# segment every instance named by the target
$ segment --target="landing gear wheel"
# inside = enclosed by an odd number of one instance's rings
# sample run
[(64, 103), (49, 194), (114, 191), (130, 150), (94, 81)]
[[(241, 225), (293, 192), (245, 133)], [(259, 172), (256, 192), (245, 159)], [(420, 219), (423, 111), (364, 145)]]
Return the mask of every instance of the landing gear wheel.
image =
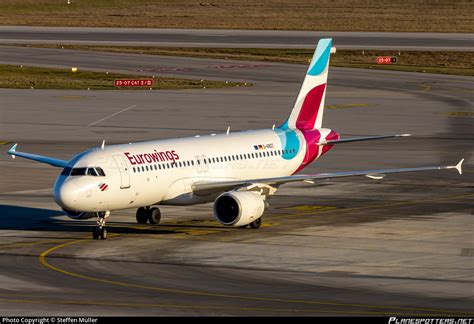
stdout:
[(262, 217), (258, 218), (258, 219), (254, 221), (249, 224), (251, 229), (257, 229), (261, 227), (262, 219)]
[(101, 240), (103, 240), (107, 239), (107, 231), (105, 227), (101, 227), (103, 228), (99, 228), (99, 236)]
[(93, 239), (96, 240), (100, 238), (101, 240), (105, 240), (107, 237), (107, 231), (105, 227), (106, 221), (106, 220), (110, 215), (110, 211), (105, 211), (107, 212), (98, 212), (96, 213), (97, 219), (97, 224), (98, 226), (93, 229)]
[(147, 209), (148, 219), (149, 223), (152, 224), (159, 224), (159, 223), (161, 219), (161, 213), (159, 209), (160, 208), (154, 207), (148, 210)]
[(100, 229), (99, 227), (95, 227), (93, 230), (93, 239), (95, 240), (99, 239), (100, 233)]
[(137, 209), (136, 216), (137, 223), (142, 224), (146, 224), (148, 219), (147, 211), (145, 208), (141, 207)]

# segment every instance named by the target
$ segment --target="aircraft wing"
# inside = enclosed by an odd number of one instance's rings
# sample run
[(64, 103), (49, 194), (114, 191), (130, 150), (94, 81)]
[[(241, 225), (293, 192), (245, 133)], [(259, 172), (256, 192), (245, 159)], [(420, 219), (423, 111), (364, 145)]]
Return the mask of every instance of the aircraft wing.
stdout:
[(434, 166), (411, 168), (385, 169), (358, 171), (349, 171), (329, 173), (309, 174), (296, 175), (281, 177), (269, 178), (265, 178), (249, 180), (218, 181), (214, 182), (210, 181), (205, 181), (197, 182), (192, 185), (193, 192), (198, 195), (207, 195), (211, 194), (259, 184), (277, 187), (282, 184), (293, 182), (302, 181), (312, 183), (316, 180), (358, 176), (366, 176), (373, 179), (381, 179), (387, 174), (396, 173), (413, 172), (434, 170), (455, 169), (462, 175), (462, 164), (464, 160), (463, 158), (458, 164), (446, 166)]
[(66, 167), (69, 162), (64, 160), (58, 159), (53, 158), (39, 155), (27, 153), (16, 151), (17, 145), (19, 144), (14, 144), (7, 153), (8, 154), (12, 156), (13, 159), (17, 156), (28, 159), (43, 163), (45, 163), (55, 167), (59, 167), (63, 168)]

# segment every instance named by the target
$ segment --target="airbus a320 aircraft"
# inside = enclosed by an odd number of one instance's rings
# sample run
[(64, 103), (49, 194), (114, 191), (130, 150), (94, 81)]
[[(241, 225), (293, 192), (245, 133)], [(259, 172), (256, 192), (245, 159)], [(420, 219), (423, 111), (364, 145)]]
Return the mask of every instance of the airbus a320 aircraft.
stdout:
[(189, 205), (214, 202), (214, 217), (225, 226), (260, 228), (267, 197), (274, 194), (281, 184), (299, 181), (314, 182), (321, 179), (361, 176), (377, 179), (383, 178), (386, 174), (429, 170), (456, 169), (461, 174), (462, 159), (457, 165), (309, 174), (296, 174), (336, 145), (343, 143), (406, 136), (410, 134), (363, 137), (341, 139), (338, 133), (322, 126), (330, 54), (334, 52), (331, 39), (320, 39), (295, 103), (287, 120), (278, 128), (245, 131), (212, 135), (105, 146), (94, 148), (78, 154), (68, 161), (17, 151), (17, 143), (7, 152), (13, 157), (17, 156), (63, 168), (54, 185), (54, 198), (68, 216), (74, 219), (84, 219), (97, 217), (98, 226), (94, 228), (93, 239), (106, 239), (107, 235), (105, 225), (111, 211), (137, 207), (136, 218), (138, 223), (158, 224), (162, 215), (156, 205)]

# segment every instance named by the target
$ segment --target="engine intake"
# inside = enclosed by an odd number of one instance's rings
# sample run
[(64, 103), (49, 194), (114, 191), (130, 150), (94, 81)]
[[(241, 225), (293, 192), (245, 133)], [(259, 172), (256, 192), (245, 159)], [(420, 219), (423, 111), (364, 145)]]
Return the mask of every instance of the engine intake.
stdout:
[(264, 211), (265, 207), (264, 199), (260, 194), (249, 191), (244, 191), (240, 192), (236, 191), (230, 191), (232, 192), (227, 192), (221, 195), (215, 200), (214, 207), (214, 215), (221, 224), (235, 227), (247, 225), (261, 217)]
[(66, 215), (72, 219), (89, 219), (95, 217), (95, 215), (94, 213), (86, 212), (81, 212), (69, 210), (63, 209)]

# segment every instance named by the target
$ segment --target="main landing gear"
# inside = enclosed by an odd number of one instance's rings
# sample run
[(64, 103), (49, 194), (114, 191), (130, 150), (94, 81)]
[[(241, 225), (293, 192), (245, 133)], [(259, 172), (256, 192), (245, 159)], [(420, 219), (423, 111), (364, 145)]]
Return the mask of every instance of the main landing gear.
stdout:
[(239, 227), (242, 228), (247, 228), (247, 226), (250, 226), (250, 228), (255, 229), (256, 229), (260, 228), (262, 223), (262, 218), (264, 217), (261, 217), (247, 225), (241, 226)]
[(141, 207), (137, 209), (136, 216), (137, 223), (141, 224), (145, 224), (148, 222), (151, 224), (159, 224), (159, 223), (161, 219), (161, 213), (158, 207)]
[(98, 239), (105, 240), (107, 237), (107, 231), (105, 227), (106, 221), (106, 217), (107, 219), (110, 215), (110, 211), (105, 211), (107, 212), (98, 212), (96, 213), (98, 226), (94, 228), (93, 233), (93, 239), (97, 240)]

